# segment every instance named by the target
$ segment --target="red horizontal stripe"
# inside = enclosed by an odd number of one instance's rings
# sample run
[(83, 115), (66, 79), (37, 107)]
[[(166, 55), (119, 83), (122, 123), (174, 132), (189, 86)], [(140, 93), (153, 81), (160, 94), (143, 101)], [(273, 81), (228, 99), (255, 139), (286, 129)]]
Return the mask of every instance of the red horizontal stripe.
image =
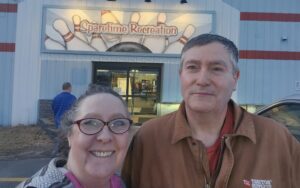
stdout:
[(17, 4), (1, 4), (0, 2), (0, 12), (17, 12)]
[(240, 59), (263, 59), (280, 60), (300, 60), (300, 52), (296, 52), (280, 51), (265, 51), (247, 50), (240, 50), (239, 55)]
[(300, 14), (281, 13), (268, 13), (250, 12), (241, 12), (240, 15), (240, 20), (251, 21), (271, 21), (288, 22), (300, 22)]
[(15, 52), (15, 43), (0, 43), (0, 52)]

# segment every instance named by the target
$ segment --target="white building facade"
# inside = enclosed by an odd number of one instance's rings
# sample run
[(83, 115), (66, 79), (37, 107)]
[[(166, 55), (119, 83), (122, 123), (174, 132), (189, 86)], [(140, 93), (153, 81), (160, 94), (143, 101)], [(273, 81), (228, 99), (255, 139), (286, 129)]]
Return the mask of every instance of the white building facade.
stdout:
[(296, 34), (300, 26), (300, 3), (295, 0), (282, 1), (276, 0), (249, 1), (227, 0), (187, 0), (186, 4), (178, 0), (152, 0), (148, 2), (141, 0), (118, 0), (114, 1), (98, 0), (67, 0), (63, 1), (49, 0), (36, 1), (32, 0), (0, 0), (0, 23), (3, 28), (0, 32), (0, 125), (5, 126), (23, 124), (27, 125), (36, 123), (39, 117), (39, 100), (51, 100), (61, 89), (62, 82), (72, 82), (73, 92), (77, 97), (84, 92), (90, 83), (110, 85), (119, 92), (127, 102), (135, 122), (140, 123), (150, 118), (161, 115), (177, 107), (181, 101), (180, 86), (178, 74), (180, 59), (180, 51), (184, 43), (190, 38), (202, 33), (214, 33), (222, 35), (234, 41), (240, 49), (240, 60), (241, 78), (237, 89), (232, 98), (244, 106), (269, 104), (274, 99), (286, 96), (300, 91), (300, 37)]

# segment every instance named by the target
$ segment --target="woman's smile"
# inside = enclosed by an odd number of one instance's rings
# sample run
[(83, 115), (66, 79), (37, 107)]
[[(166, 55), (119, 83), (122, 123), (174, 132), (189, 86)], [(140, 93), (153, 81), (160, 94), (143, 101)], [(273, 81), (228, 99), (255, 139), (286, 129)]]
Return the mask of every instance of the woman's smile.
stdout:
[(96, 157), (101, 158), (105, 158), (110, 157), (116, 152), (114, 151), (90, 151), (91, 154)]

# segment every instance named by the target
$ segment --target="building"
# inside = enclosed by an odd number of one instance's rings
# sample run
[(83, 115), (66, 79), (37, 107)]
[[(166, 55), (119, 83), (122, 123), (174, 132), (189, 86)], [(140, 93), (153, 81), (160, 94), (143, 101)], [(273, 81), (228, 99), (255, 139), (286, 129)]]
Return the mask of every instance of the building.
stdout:
[(189, 38), (202, 33), (216, 33), (229, 38), (235, 42), (240, 50), (240, 62), (241, 76), (237, 90), (232, 98), (250, 110), (254, 107), (267, 104), (274, 100), (300, 91), (300, 38), (297, 32), (300, 28), (300, 2), (296, 0), (253, 0), (249, 1), (227, 0), (98, 0), (43, 0), (39, 1), (29, 0), (0, 0), (0, 22), (1, 26), (0, 35), (0, 126), (37, 123), (39, 115), (39, 101), (52, 99), (61, 89), (61, 83), (68, 81), (73, 84), (73, 93), (78, 96), (92, 83), (109, 85), (115, 88), (126, 100), (135, 122), (142, 122), (148, 119), (168, 112), (176, 108), (181, 100), (178, 72), (180, 60), (180, 51), (183, 45)]

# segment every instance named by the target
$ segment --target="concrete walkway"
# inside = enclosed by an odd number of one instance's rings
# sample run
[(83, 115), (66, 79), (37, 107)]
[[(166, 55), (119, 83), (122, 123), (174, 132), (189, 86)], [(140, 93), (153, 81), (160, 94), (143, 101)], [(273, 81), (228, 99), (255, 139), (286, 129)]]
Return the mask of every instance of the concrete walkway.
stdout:
[(0, 187), (10, 188), (14, 187), (23, 181), (30, 177), (41, 168), (48, 163), (51, 159), (49, 158), (35, 158), (33, 159), (5, 160), (1, 160), (0, 163)]

